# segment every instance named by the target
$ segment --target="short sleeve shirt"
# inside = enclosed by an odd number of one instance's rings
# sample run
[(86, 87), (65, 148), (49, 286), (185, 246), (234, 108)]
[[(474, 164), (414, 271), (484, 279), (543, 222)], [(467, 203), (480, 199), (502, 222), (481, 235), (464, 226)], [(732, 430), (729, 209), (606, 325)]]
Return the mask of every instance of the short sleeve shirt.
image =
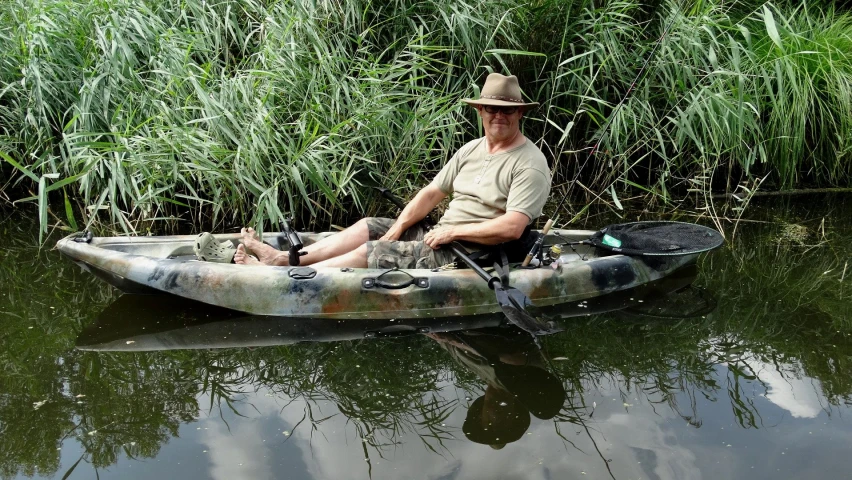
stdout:
[(438, 223), (441, 226), (452, 226), (479, 222), (499, 217), (510, 211), (515, 211), (525, 214), (531, 221), (540, 216), (549, 194), (550, 184), (550, 173), (544, 154), (528, 139), (521, 145), (505, 152), (491, 154), (487, 153), (485, 138), (480, 138), (465, 145), (449, 160), (433, 181), (445, 194), (452, 194), (452, 199), (445, 213)]

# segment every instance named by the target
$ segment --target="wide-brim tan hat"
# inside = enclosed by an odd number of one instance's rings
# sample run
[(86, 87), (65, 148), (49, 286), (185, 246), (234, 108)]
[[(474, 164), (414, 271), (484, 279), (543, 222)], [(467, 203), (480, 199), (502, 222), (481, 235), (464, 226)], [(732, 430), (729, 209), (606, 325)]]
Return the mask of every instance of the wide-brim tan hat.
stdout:
[(487, 77), (479, 98), (475, 100), (471, 99), (463, 99), (462, 101), (470, 105), (518, 106), (522, 106), (529, 107), (538, 106), (539, 102), (524, 102), (521, 90), (516, 75), (506, 76), (496, 73), (491, 73)]

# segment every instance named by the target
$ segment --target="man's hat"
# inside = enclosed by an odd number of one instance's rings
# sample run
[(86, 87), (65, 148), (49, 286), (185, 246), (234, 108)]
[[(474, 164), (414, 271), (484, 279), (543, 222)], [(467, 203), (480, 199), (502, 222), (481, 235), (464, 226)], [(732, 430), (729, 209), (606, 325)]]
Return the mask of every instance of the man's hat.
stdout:
[(466, 437), (473, 442), (490, 445), (494, 448), (501, 448), (506, 444), (519, 440), (530, 426), (530, 413), (536, 417), (543, 420), (554, 418), (562, 408), (565, 398), (565, 391), (561, 381), (547, 371), (538, 367), (502, 364), (498, 362), (493, 367), (500, 386), (488, 384), (484, 395), (476, 399), (469, 407), (462, 430)]
[(480, 98), (476, 100), (468, 99), (461, 100), (470, 105), (518, 106), (538, 106), (539, 102), (524, 102), (521, 90), (516, 75), (506, 76), (496, 73), (489, 74), (481, 91)]
[(465, 436), (473, 442), (491, 446), (496, 449), (500, 449), (508, 443), (514, 442), (520, 439), (529, 427), (531, 421), (529, 412), (519, 400), (510, 393), (497, 387), (488, 386), (484, 395), (473, 401), (468, 410), (462, 429)]

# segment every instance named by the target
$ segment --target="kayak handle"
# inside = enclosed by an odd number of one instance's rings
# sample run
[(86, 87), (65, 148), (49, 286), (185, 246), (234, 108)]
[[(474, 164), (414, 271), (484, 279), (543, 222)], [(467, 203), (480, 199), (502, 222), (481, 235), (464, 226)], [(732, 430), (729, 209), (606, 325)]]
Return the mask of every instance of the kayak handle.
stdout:
[[(429, 288), (429, 279), (425, 277), (415, 277), (405, 271), (399, 270), (396, 266), (383, 272), (375, 277), (369, 277), (362, 279), (362, 287), (366, 289), (378, 288), (393, 289), (401, 289), (413, 285), (422, 288)], [(408, 276), (408, 279), (400, 283), (393, 283), (381, 280), (381, 277), (392, 272), (399, 272)]]
[(76, 233), (72, 240), (77, 243), (90, 243), (93, 238), (93, 233), (89, 230), (82, 232)]

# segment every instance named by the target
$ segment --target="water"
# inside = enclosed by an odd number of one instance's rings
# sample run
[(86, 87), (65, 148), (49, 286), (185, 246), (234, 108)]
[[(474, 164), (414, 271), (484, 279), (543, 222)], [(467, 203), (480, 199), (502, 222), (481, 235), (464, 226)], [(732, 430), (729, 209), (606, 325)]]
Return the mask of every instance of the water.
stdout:
[(565, 318), (559, 322), (566, 332), (544, 338), (542, 353), (527, 338), (490, 317), (480, 320), (485, 330), (440, 332), (440, 323), (428, 334), (401, 335), (406, 329), (363, 332), (371, 326), (335, 322), (300, 323), (229, 316), (221, 311), (162, 297), (123, 297), (51, 250), (32, 247), (36, 234), (31, 220), (16, 214), (0, 221), (6, 248), (0, 256), (0, 477), (5, 478), (198, 478), (377, 479), (466, 478), (549, 479), (848, 478), (851, 465), (849, 403), (852, 398), (852, 221), (852, 197), (781, 199), (752, 207), (747, 217), (771, 223), (739, 223), (733, 247), (704, 256), (693, 281), (688, 272), (676, 281), (693, 285), (660, 301), (645, 290), (577, 308), (597, 312), (629, 304), (627, 309)]

